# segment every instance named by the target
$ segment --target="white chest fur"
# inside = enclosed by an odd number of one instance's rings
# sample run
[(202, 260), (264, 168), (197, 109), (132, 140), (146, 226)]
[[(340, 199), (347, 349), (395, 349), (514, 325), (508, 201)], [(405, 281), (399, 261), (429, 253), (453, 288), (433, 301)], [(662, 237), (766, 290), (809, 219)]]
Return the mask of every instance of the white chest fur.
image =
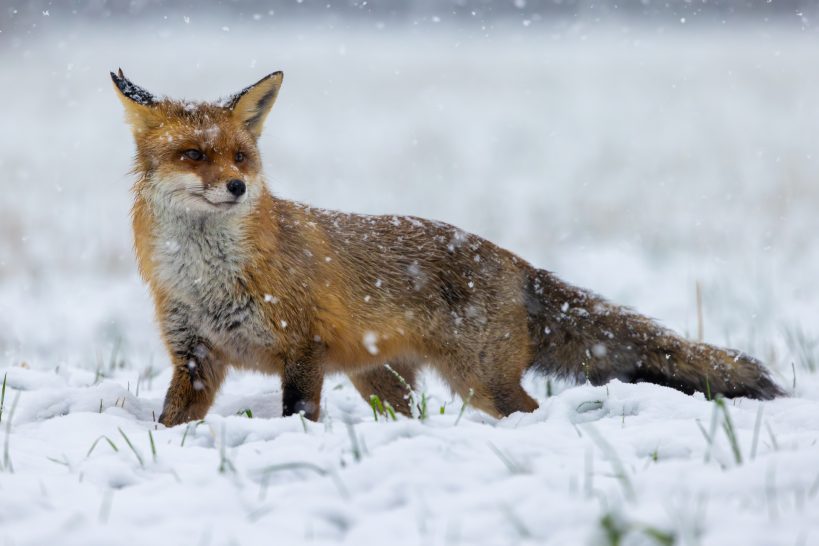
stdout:
[(264, 326), (258, 304), (246, 288), (244, 269), (247, 261), (247, 251), (243, 243), (241, 225), (237, 218), (226, 215), (172, 215), (167, 213), (157, 220), (152, 256), (158, 281), (176, 304), (186, 312), (185, 323), (198, 334), (226, 346), (241, 347), (248, 344), (270, 346), (274, 341), (273, 336)]
[(245, 260), (241, 242), (240, 228), (236, 223), (217, 218), (176, 216), (176, 218), (158, 218), (153, 251), (153, 256), (159, 280), (167, 290), (191, 303), (215, 297), (224, 292), (224, 283), (233, 283), (241, 275)]

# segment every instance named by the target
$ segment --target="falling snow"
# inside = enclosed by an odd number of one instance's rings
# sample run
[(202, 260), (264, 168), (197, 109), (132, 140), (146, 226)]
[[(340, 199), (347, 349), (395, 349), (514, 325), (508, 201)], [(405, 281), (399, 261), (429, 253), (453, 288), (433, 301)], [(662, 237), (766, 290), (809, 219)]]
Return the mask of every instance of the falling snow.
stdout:
[[(449, 544), (650, 544), (673, 538), (677, 544), (815, 544), (819, 538), (819, 321), (819, 272), (816, 96), (816, 11), (811, 3), (737, 3), (728, 11), (712, 2), (642, 2), (638, 8), (606, 2), (478, 2), (388, 13), (373, 2), (311, 3), (298, 0), (266, 8), (171, 10), (162, 2), (91, 3), (74, 13), (60, 3), (18, 3), (0, 14), (2, 150), (0, 164), (9, 193), (0, 202), (0, 374), (6, 385), (0, 416), (0, 544), (270, 544)], [(740, 349), (764, 359), (789, 397), (764, 403), (740, 398), (724, 405), (653, 384), (574, 385), (554, 378), (526, 377), (524, 384), (541, 408), (499, 419), (480, 413), (428, 372), (408, 397), (427, 406), (425, 420), (379, 415), (342, 374), (325, 378), (319, 424), (282, 416), (280, 379), (247, 371), (231, 371), (205, 421), (168, 429), (156, 423), (174, 370), (155, 324), (152, 304), (135, 268), (128, 214), (132, 139), (106, 71), (120, 65), (136, 84), (122, 83), (123, 92), (143, 107), (165, 92), (199, 101), (236, 91), (276, 69), (289, 73), (260, 144), (267, 182), (274, 194), (326, 208), (385, 215), (410, 238), (422, 226), (414, 215), (441, 220), (479, 234), (531, 262), (656, 318), (684, 335)], [(422, 240), (401, 269), (411, 285), (392, 283), (389, 271), (367, 270), (371, 309), (385, 294), (435, 283), (413, 261), (427, 252)], [(489, 252), (460, 229), (438, 243), (483, 267)], [(374, 356), (408, 331), (387, 339), (377, 323), (352, 339)], [(287, 293), (262, 295), (272, 313), (289, 305)], [(468, 306), (458, 321), (493, 321), (480, 307)], [(315, 258), (318, 269), (341, 267), (342, 255)], [(559, 302), (562, 313), (582, 320), (585, 309)], [(164, 252), (179, 252), (177, 240), (157, 240)], [(591, 358), (607, 354), (605, 342), (589, 346)], [(471, 290), (488, 290), (478, 275), (467, 282)], [(560, 335), (545, 328), (547, 342), (560, 343)], [(298, 330), (280, 320), (281, 336)], [(203, 373), (192, 359), (184, 374)], [(354, 24), (339, 12), (354, 9)]]

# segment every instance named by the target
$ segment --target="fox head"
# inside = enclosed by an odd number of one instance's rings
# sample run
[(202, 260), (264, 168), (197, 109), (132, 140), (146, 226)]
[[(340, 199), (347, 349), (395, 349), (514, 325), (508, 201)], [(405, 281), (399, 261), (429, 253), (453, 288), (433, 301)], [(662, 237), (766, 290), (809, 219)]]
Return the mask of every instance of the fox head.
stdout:
[(272, 73), (228, 98), (212, 103), (197, 103), (159, 98), (128, 80), (121, 70), (111, 75), (117, 94), (123, 105), (136, 142), (135, 172), (141, 176), (137, 191), (157, 207), (168, 208), (182, 214), (227, 214), (247, 209), (263, 192), (260, 157), (257, 144), (266, 117), (275, 101), (282, 82), (283, 72)]

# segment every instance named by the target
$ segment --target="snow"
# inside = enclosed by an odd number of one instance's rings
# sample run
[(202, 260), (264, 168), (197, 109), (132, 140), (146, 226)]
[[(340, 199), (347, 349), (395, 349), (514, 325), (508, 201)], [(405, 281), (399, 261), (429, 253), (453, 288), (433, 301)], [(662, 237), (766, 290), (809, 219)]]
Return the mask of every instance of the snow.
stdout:
[[(607, 544), (611, 535), (626, 534), (623, 544), (652, 544), (649, 534), (672, 535), (682, 544), (811, 544), (819, 540), (819, 341), (817, 128), (819, 77), (807, 69), (819, 61), (814, 37), (766, 27), (686, 35), (635, 28), (547, 36), (494, 29), (494, 39), (452, 34), (441, 20), (437, 34), (302, 30), (205, 32), (201, 21), (180, 19), (174, 33), (128, 26), (128, 41), (111, 41), (113, 29), (83, 28), (0, 49), (1, 119), (14, 130), (0, 133), (4, 196), (0, 203), (0, 376), (7, 381), (0, 431), (0, 542), (7, 544), (363, 544)], [(650, 384), (572, 385), (532, 376), (524, 382), (541, 409), (496, 421), (464, 405), (438, 378), (427, 374), (416, 394), (428, 400), (424, 419), (377, 417), (344, 376), (326, 379), (321, 423), (281, 417), (281, 385), (276, 377), (231, 372), (206, 421), (168, 429), (156, 424), (170, 375), (147, 290), (137, 277), (131, 248), (127, 173), (134, 148), (107, 71), (121, 65), (135, 82), (156, 94), (202, 100), (234, 92), (274, 69), (288, 74), (260, 143), (269, 184), (277, 195), (336, 210), (428, 217), (480, 234), (540, 266), (638, 310), (693, 338), (698, 330), (695, 286), (701, 285), (704, 339), (762, 357), (791, 396), (769, 402), (729, 400), (724, 411), (700, 394), (691, 396)], [(377, 335), (361, 341), (377, 352)], [(209, 62), (191, 64), (190, 51)]]
[(367, 331), (363, 333), (362, 343), (368, 352), (372, 355), (376, 355), (380, 352), (377, 345), (378, 337), (378, 333), (371, 331)]
[[(387, 535), (397, 544), (440, 543), (582, 543), (603, 532), (599, 520), (608, 513), (636, 536), (641, 525), (712, 544), (747, 537), (745, 544), (793, 543), (816, 532), (819, 513), (816, 496), (819, 489), (815, 378), (813, 400), (797, 397), (762, 404), (744, 399), (728, 405), (743, 459), (738, 465), (725, 434), (718, 430), (712, 449), (697, 425), (709, 428), (715, 406), (701, 395), (691, 396), (648, 384), (571, 387), (547, 398), (540, 389), (541, 408), (532, 414), (516, 414), (498, 421), (467, 409), (466, 417), (455, 425), (461, 402), (450, 399), (442, 385), (432, 380), (427, 384), (432, 410), (426, 420), (373, 420), (373, 414), (345, 379), (329, 381), (322, 424), (281, 417), (280, 390), (275, 379), (244, 374), (232, 376), (205, 423), (166, 429), (153, 423), (170, 373), (166, 370), (135, 397), (135, 373), (122, 373), (95, 383), (94, 373), (72, 368), (53, 373), (14, 367), (8, 369), (8, 387), (21, 392), (8, 447), (14, 472), (3, 474), (0, 508), (3, 536), (19, 543), (112, 544), (196, 542), (262, 544), (274, 536), (285, 542), (356, 543)], [(763, 427), (757, 438), (753, 429), (761, 406)], [(253, 418), (237, 414), (251, 408)], [(149, 430), (157, 448), (152, 455)], [(437, 408), (446, 402), (444, 415)]]

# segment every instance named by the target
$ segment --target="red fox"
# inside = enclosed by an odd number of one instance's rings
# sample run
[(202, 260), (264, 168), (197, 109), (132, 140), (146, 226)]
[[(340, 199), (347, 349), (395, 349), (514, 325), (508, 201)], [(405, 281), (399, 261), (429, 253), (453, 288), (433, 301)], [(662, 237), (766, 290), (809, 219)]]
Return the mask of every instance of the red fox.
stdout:
[(539, 405), (520, 385), (527, 369), (602, 384), (614, 378), (629, 382), (648, 381), (690, 393), (709, 389), (712, 394), (770, 399), (783, 394), (760, 362), (741, 352), (688, 341), (643, 316), (569, 284), (488, 241), (441, 222), (406, 216), (368, 216), (323, 210), (277, 198), (265, 186), (257, 140), (284, 78), (278, 71), (226, 99), (212, 104), (160, 99), (128, 80), (121, 71), (110, 74), (136, 141), (133, 229), (139, 270), (150, 287), (162, 333), (175, 367), (159, 421), (167, 426), (205, 417), (229, 365), (281, 375), (284, 416), (302, 412), (309, 419), (318, 420), (323, 379), (327, 372), (344, 372), (364, 397), (375, 394), (406, 415), (411, 411), (406, 395), (422, 364), (434, 367), (460, 397), (471, 396), (471, 405), (496, 417), (535, 410)]

